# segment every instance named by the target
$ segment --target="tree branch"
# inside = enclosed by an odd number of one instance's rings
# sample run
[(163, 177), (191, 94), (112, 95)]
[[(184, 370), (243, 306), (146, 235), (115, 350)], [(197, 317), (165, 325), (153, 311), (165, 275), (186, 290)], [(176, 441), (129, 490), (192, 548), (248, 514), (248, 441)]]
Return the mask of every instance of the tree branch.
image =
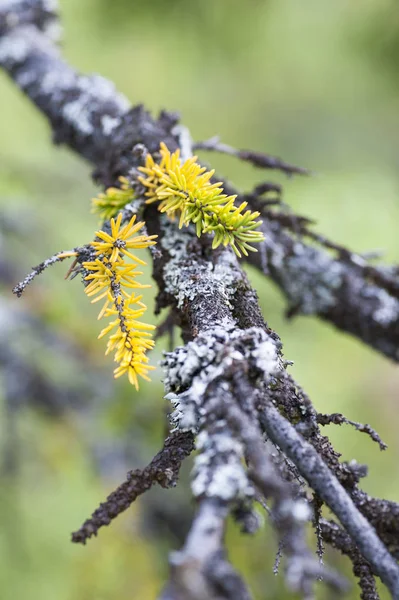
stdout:
[(356, 337), (393, 360), (399, 362), (399, 275), (395, 267), (373, 267), (359, 256), (329, 242), (326, 246), (340, 252), (336, 258), (324, 248), (306, 244), (303, 239), (306, 234), (301, 220), (286, 214), (271, 212), (261, 202), (247, 195), (251, 208), (262, 211), (263, 224), (261, 228), (265, 236), (265, 241), (261, 243), (258, 253), (251, 253), (245, 260), (273, 280), (284, 294), (289, 303), (287, 313), (291, 317), (298, 314), (317, 316)]
[(340, 527), (336, 523), (322, 519), (320, 523), (321, 530), (324, 540), (343, 554), (349, 557), (352, 563), (354, 575), (359, 579), (358, 584), (362, 591), (361, 596), (361, 600), (380, 600), (375, 581), (373, 572), (369, 563), (363, 557), (357, 548), (353, 543), (349, 535)]
[(97, 534), (100, 528), (107, 525), (120, 514), (129, 508), (132, 503), (142, 494), (147, 491), (156, 483), (165, 488), (174, 487), (177, 482), (182, 461), (194, 450), (194, 438), (190, 432), (176, 432), (166, 439), (162, 449), (143, 470), (137, 469), (128, 473), (127, 480), (123, 483), (107, 497), (106, 501), (100, 505), (78, 530), (72, 534), (72, 542), (85, 544), (90, 537)]
[[(165, 361), (167, 397), (175, 404), (174, 421), (178, 431), (170, 439), (186, 439), (184, 456), (191, 452), (193, 437), (199, 432), (192, 488), (200, 507), (189, 537), (171, 567), (171, 583), (163, 598), (202, 599), (210, 589), (214, 598), (233, 598), (234, 588), (246, 600), (249, 592), (224, 558), (223, 535), (225, 517), (238, 506), (248, 514), (254, 497), (249, 475), (263, 492), (276, 498), (276, 526), (279, 532), (293, 532), (298, 522), (297, 501), (292, 498), (285, 526), (278, 515), (286, 499), (285, 472), (277, 467), (278, 486), (261, 447), (258, 419), (285, 456), (340, 519), (348, 534), (375, 571), (398, 599), (399, 568), (371, 525), (374, 524), (384, 541), (390, 536), (382, 523), (394, 520), (398, 506), (368, 497), (356, 487), (362, 471), (338, 461), (338, 455), (318, 430), (317, 414), (308, 397), (286, 372), (279, 337), (263, 321), (256, 295), (230, 248), (211, 249), (209, 236), (196, 237), (191, 227), (181, 231), (152, 205), (145, 210), (148, 232), (159, 235), (159, 251), (152, 253), (154, 276), (159, 288), (157, 309), (171, 307), (187, 344), (168, 354)], [(189, 155), (189, 137), (176, 128), (177, 115), (162, 113), (156, 121), (141, 107), (130, 110), (127, 102), (103, 77), (79, 75), (63, 61), (49, 39), (46, 14), (48, 3), (40, 0), (3, 0), (0, 4), (0, 64), (50, 121), (56, 143), (65, 143), (95, 165), (95, 176), (105, 187), (116, 183), (119, 175), (128, 176), (140, 194), (136, 169), (142, 162), (144, 149), (156, 154), (162, 140), (172, 151), (181, 144)], [(348, 266), (297, 240), (284, 229), (276, 218), (265, 221), (266, 242), (259, 254), (260, 268), (268, 270), (289, 296), (295, 309), (320, 315), (397, 360), (399, 306), (390, 292), (367, 280), (352, 263)], [(155, 482), (167, 485), (177, 476), (182, 454), (167, 457), (163, 449), (145, 470), (133, 472), (132, 481), (124, 483), (76, 536), (82, 542)], [(295, 536), (284, 550), (300, 567), (299, 589), (309, 596), (309, 576), (298, 558), (298, 540)], [(247, 387), (245, 396), (234, 391), (234, 373), (239, 374)], [(187, 580), (192, 558), (198, 589)], [(260, 401), (264, 395), (278, 406), (280, 413), (268, 401), (265, 407)], [(32, 21), (21, 16), (29, 4)], [(242, 461), (246, 454), (252, 471), (247, 472)], [(252, 409), (245, 404), (247, 399), (254, 403)], [(206, 526), (212, 520), (213, 529)], [(312, 439), (312, 446), (304, 438)]]
[(300, 473), (339, 519), (363, 555), (371, 565), (374, 571), (388, 587), (394, 599), (399, 599), (399, 569), (396, 562), (376, 534), (374, 529), (367, 520), (358, 510), (346, 491), (334, 476), (312, 446), (299, 435), (288, 421), (282, 417), (274, 406), (268, 401), (261, 412), (261, 420), (266, 432), (272, 441), (279, 446), (290, 459), (294, 462)]
[(251, 600), (251, 596), (244, 583), (224, 557), (223, 541), (225, 528), (225, 522), (228, 512), (228, 507), (225, 502), (213, 499), (203, 499), (200, 503), (190, 531), (183, 549), (172, 554), (170, 559), (171, 567), (171, 575), (170, 580), (160, 597), (161, 600)]
[(279, 158), (260, 152), (249, 150), (237, 149), (220, 141), (218, 136), (216, 136), (204, 141), (195, 143), (194, 148), (195, 150), (199, 149), (221, 153), (230, 155), (247, 162), (260, 169), (268, 169), (279, 170), (289, 175), (300, 174), (307, 175), (311, 172), (304, 168), (291, 165)]

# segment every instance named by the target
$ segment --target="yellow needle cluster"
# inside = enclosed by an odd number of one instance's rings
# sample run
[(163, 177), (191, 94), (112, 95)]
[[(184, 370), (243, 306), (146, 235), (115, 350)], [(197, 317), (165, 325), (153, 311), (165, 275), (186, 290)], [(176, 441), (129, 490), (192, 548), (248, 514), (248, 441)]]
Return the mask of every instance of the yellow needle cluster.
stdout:
[[(96, 232), (97, 240), (89, 244), (95, 251), (96, 259), (82, 263), (87, 273), (84, 278), (87, 283), (85, 291), (88, 296), (93, 298), (92, 303), (106, 299), (98, 318), (111, 317), (111, 322), (100, 332), (99, 339), (110, 334), (107, 345), (106, 355), (114, 351), (114, 359), (119, 365), (114, 371), (115, 378), (127, 373), (131, 384), (138, 388), (138, 376), (149, 381), (148, 372), (155, 368), (148, 365), (148, 358), (145, 352), (155, 346), (150, 333), (156, 327), (139, 321), (147, 307), (141, 302), (142, 296), (125, 290), (130, 289), (143, 289), (151, 286), (141, 284), (135, 279), (143, 273), (137, 270), (139, 264), (145, 265), (145, 262), (133, 255), (130, 251), (154, 245), (156, 236), (136, 235), (143, 226), (144, 222), (136, 223), (135, 215), (126, 225), (121, 228), (122, 214), (120, 213), (117, 219), (111, 219), (111, 232), (100, 231)], [(133, 262), (127, 264), (124, 257), (129, 257)]]
[(121, 184), (120, 188), (110, 187), (106, 189), (105, 193), (100, 193), (97, 197), (92, 199), (92, 212), (99, 215), (103, 221), (107, 221), (117, 214), (130, 202), (134, 199), (134, 193), (128, 181), (125, 177), (120, 177), (119, 180)]
[(238, 208), (234, 203), (236, 196), (229, 196), (223, 193), (221, 182), (210, 183), (215, 171), (208, 171), (197, 163), (197, 157), (192, 157), (182, 163), (178, 149), (172, 155), (165, 144), (161, 143), (160, 148), (161, 160), (159, 164), (154, 161), (152, 155), (147, 154), (145, 167), (138, 168), (145, 175), (138, 178), (147, 189), (147, 203), (159, 201), (159, 210), (173, 217), (176, 213), (180, 214), (179, 227), (195, 222), (197, 235), (210, 232), (214, 232), (213, 249), (222, 244), (226, 247), (229, 243), (238, 256), (249, 254), (247, 250), (258, 251), (250, 244), (264, 240), (263, 234), (255, 230), (262, 224), (257, 219), (261, 213), (245, 210), (248, 204), (244, 201)]

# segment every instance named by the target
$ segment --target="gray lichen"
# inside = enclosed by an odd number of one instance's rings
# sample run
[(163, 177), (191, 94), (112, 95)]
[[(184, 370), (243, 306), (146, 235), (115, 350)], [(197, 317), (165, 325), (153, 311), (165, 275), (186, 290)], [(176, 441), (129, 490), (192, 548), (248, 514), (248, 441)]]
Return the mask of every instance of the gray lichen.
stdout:
[(177, 428), (196, 432), (200, 426), (206, 392), (212, 382), (232, 369), (234, 362), (236, 370), (243, 367), (255, 377), (260, 377), (266, 383), (284, 368), (277, 344), (265, 331), (260, 328), (254, 327), (247, 330), (227, 329), (219, 327), (200, 334), (195, 340), (183, 347), (179, 347), (173, 352), (167, 354), (163, 362), (165, 373), (166, 398), (172, 402), (174, 409), (171, 419)]
[(316, 314), (324, 312), (335, 304), (335, 292), (342, 284), (345, 270), (342, 264), (337, 261), (332, 260), (328, 253), (296, 241), (293, 247), (293, 253), (287, 257), (281, 248), (277, 247), (272, 254), (272, 264), (290, 301), (297, 311), (303, 314)]
[(49, 12), (56, 13), (58, 9), (58, 1), (56, 0), (41, 0), (41, 2), (44, 8)]
[[(170, 419), (177, 429), (200, 432), (197, 439), (198, 454), (195, 460), (193, 473), (192, 488), (195, 497), (212, 497), (228, 502), (235, 502), (252, 498), (254, 492), (243, 465), (244, 454), (242, 444), (232, 433), (224, 420), (219, 418), (211, 427), (203, 427), (210, 418), (207, 394), (210, 387), (218, 378), (226, 377), (229, 370), (243, 368), (246, 372), (267, 382), (283, 368), (278, 346), (263, 329), (254, 327), (248, 330), (226, 329), (219, 327), (200, 334), (195, 340), (167, 355), (163, 363), (165, 370), (165, 385), (168, 392), (166, 398), (173, 404), (174, 410)], [(218, 385), (221, 406), (230, 395), (228, 381), (221, 381)]]
[(381, 325), (385, 327), (391, 327), (394, 323), (399, 322), (399, 301), (395, 298), (391, 296), (383, 289), (378, 289), (378, 298), (379, 304), (373, 314), (373, 318)]
[(114, 118), (107, 115), (105, 115), (101, 118), (101, 122), (104, 135), (110, 135), (119, 124), (120, 124), (121, 120), (120, 118)]
[(63, 94), (69, 89), (74, 86), (76, 82), (76, 78), (74, 72), (71, 70), (63, 72), (54, 70), (50, 70), (44, 74), (41, 80), (41, 85), (42, 91), (45, 95), (56, 94), (60, 97)]
[[(97, 75), (89, 77), (78, 77), (76, 83), (80, 92), (74, 100), (66, 103), (63, 109), (64, 118), (77, 130), (86, 135), (93, 135), (96, 125), (93, 119), (93, 113), (98, 101), (105, 102), (110, 99), (113, 103), (117, 102), (118, 108), (121, 112), (128, 110), (129, 104), (126, 98), (120, 94), (117, 94), (115, 88), (109, 81), (102, 77)], [(109, 136), (120, 123), (120, 119), (107, 115), (103, 115), (101, 119), (103, 134)]]
[(233, 328), (227, 329), (220, 327), (202, 333), (194, 340), (183, 347), (179, 347), (173, 352), (167, 354), (163, 364), (166, 374), (165, 385), (168, 392), (178, 392), (194, 385), (197, 379), (203, 378), (210, 380), (212, 370), (219, 370), (220, 365), (226, 369), (235, 361), (245, 361), (248, 367), (254, 369), (268, 381), (283, 367), (277, 344), (262, 328), (254, 327), (244, 330)]
[(192, 228), (178, 229), (164, 216), (162, 222), (163, 233), (160, 244), (162, 248), (168, 252), (170, 258), (165, 265), (163, 275), (165, 283), (165, 291), (172, 295), (176, 300), (178, 308), (182, 308), (186, 302), (203, 301), (217, 299), (218, 305), (225, 308), (219, 311), (217, 322), (210, 323), (210, 326), (231, 327), (236, 324), (231, 314), (233, 296), (236, 291), (239, 269), (236, 258), (230, 248), (219, 251), (215, 263), (203, 260), (194, 262), (186, 260), (190, 250), (190, 245), (197, 242), (197, 238)]
[(73, 125), (82, 133), (90, 136), (93, 132), (94, 127), (90, 119), (90, 113), (87, 109), (87, 99), (82, 96), (78, 99), (73, 101), (66, 104), (63, 110), (63, 115), (66, 120)]
[[(46, 22), (45, 36), (38, 34), (33, 27), (28, 25), (18, 27), (0, 39), (0, 64), (10, 70), (16, 69), (15, 78), (19, 86), (35, 100), (40, 100), (40, 106), (51, 101), (60, 108), (58, 118), (62, 117), (65, 123), (77, 134), (85, 138), (92, 137), (100, 124), (104, 138), (111, 136), (120, 122), (121, 115), (129, 110), (130, 105), (126, 97), (116, 91), (115, 86), (108, 80), (98, 75), (82, 76), (78, 74), (64, 62), (59, 61), (57, 69), (52, 68), (52, 62), (47, 62), (47, 57), (51, 56), (58, 59), (59, 53), (58, 49), (52, 42), (57, 21), (50, 20)], [(97, 113), (98, 107), (108, 105), (109, 114), (102, 112), (101, 117)], [(31, 69), (31, 61), (35, 61), (36, 69)]]
[(12, 65), (25, 61), (30, 52), (31, 48), (29, 41), (18, 35), (11, 35), (0, 39), (0, 63)]

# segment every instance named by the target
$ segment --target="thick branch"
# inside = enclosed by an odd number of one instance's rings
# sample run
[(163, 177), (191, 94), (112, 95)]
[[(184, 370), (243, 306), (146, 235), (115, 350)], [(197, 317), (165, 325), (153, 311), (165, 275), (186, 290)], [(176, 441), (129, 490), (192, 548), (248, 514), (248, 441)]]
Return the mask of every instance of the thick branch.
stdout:
[(0, 35), (4, 35), (10, 29), (24, 25), (33, 25), (40, 30), (44, 32), (50, 37), (54, 37), (54, 31), (51, 26), (57, 27), (57, 18), (54, 12), (55, 4), (52, 0), (41, 0), (40, 2), (29, 0), (3, 0), (0, 4)]
[[(113, 183), (118, 175), (125, 174), (134, 163), (130, 152), (135, 144), (143, 141), (152, 152), (156, 150), (161, 139), (167, 142), (170, 150), (176, 146), (170, 132), (176, 121), (176, 116), (164, 113), (158, 121), (153, 121), (141, 107), (130, 111), (128, 101), (117, 92), (109, 81), (99, 76), (81, 76), (61, 59), (58, 52), (45, 33), (49, 22), (53, 22), (53, 12), (40, 0), (4, 0), (0, 5), (0, 64), (46, 116), (52, 125), (55, 142), (67, 144), (96, 165), (96, 174), (106, 186)], [(290, 304), (290, 313), (315, 314), (357, 337), (394, 360), (399, 360), (399, 301), (381, 286), (370, 282), (367, 274), (352, 263), (334, 259), (324, 251), (305, 244), (289, 234), (280, 221), (265, 215), (263, 228), (267, 238), (259, 254), (250, 253), (248, 260), (263, 271), (268, 273), (284, 292)]]
[(269, 277), (276, 283), (288, 300), (288, 315), (292, 316), (296, 314), (315, 315), (333, 324), (338, 328), (357, 337), (364, 342), (395, 361), (399, 361), (399, 277), (396, 275), (396, 285), (391, 276), (387, 277), (375, 268), (368, 267), (367, 263), (349, 252), (334, 257), (326, 249), (305, 243), (300, 227), (290, 232), (287, 226), (293, 222), (289, 215), (277, 220), (271, 211), (263, 210), (261, 202), (251, 200), (251, 206), (263, 212), (263, 221), (262, 230), (265, 235), (265, 240), (260, 246), (258, 253), (252, 253), (247, 257), (247, 261)]
[(165, 139), (172, 149), (176, 146), (168, 131), (176, 121), (176, 116), (164, 114), (156, 122), (140, 107), (131, 110), (128, 100), (118, 92), (110, 81), (98, 75), (81, 75), (68, 65), (61, 57), (49, 34), (48, 24), (50, 19), (48, 6), (57, 3), (43, 0), (1, 0), (0, 5), (0, 64), (20, 88), (49, 120), (53, 131), (53, 141), (58, 144), (65, 144), (96, 165), (96, 173), (108, 186), (115, 181), (106, 180), (109, 175), (109, 165), (117, 147), (119, 164), (111, 166), (126, 174), (132, 163), (131, 150), (135, 144), (145, 139), (146, 145), (152, 152), (157, 150), (161, 139)]
[(251, 600), (251, 596), (242, 580), (224, 557), (223, 541), (225, 528), (225, 522), (228, 512), (227, 503), (213, 499), (204, 499), (200, 503), (185, 545), (182, 550), (173, 553), (170, 560), (171, 564), (171, 575), (170, 580), (159, 600)]
[[(289, 585), (293, 590), (300, 590), (305, 598), (312, 596), (312, 589), (314, 582), (318, 579), (322, 579), (342, 592), (346, 589), (346, 582), (335, 574), (325, 568), (310, 551), (306, 543), (304, 525), (310, 518), (310, 511), (306, 501), (293, 495), (295, 488), (282, 479), (281, 475), (271, 461), (256, 422), (252, 421), (246, 414), (235, 407), (228, 408), (227, 420), (238, 433), (245, 446), (247, 460), (249, 464), (249, 476), (266, 499), (271, 498), (275, 501), (271, 516), (272, 522), (280, 537), (280, 543), (288, 559), (286, 580)], [(235, 386), (238, 392), (245, 382), (244, 376), (241, 374), (235, 378)], [(251, 393), (251, 389), (247, 389), (247, 393)]]

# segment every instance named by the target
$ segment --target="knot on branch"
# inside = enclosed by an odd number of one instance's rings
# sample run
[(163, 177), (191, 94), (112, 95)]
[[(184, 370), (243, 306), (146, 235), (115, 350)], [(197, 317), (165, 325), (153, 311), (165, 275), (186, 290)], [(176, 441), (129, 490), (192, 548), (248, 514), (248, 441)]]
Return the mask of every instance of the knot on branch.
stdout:
[[(172, 414), (172, 421), (178, 429), (197, 431), (201, 423), (202, 405), (207, 391), (211, 383), (232, 369), (245, 372), (247, 377), (255, 382), (259, 377), (265, 382), (270, 382), (283, 368), (283, 362), (280, 353), (281, 343), (277, 340), (271, 338), (262, 328), (254, 327), (246, 330), (230, 329), (217, 327), (199, 335), (195, 340), (167, 355), (163, 362), (166, 375), (165, 384), (168, 393), (166, 398), (171, 401), (175, 408)], [(216, 392), (223, 396), (226, 391), (222, 384)]]

